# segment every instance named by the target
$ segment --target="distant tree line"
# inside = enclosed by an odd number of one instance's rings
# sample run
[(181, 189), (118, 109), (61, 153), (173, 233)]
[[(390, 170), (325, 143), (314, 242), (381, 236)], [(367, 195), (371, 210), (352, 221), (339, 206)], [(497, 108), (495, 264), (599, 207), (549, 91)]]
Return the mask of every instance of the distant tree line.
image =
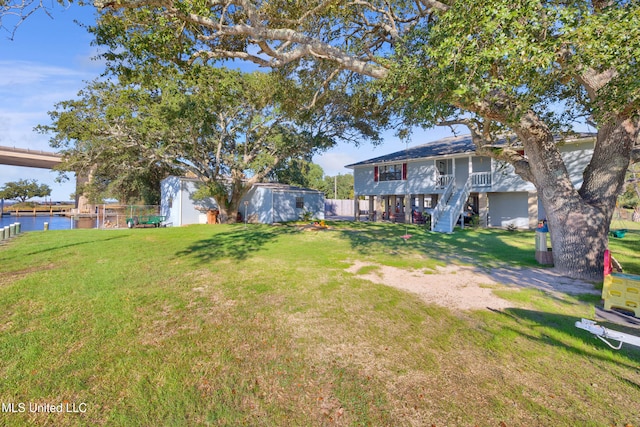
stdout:
[(303, 159), (291, 159), (279, 168), (275, 170), (272, 178), (281, 183), (293, 185), (318, 190), (324, 192), (326, 198), (335, 199), (353, 199), (354, 195), (354, 179), (352, 174), (339, 174), (336, 176), (325, 176), (322, 167), (307, 160)]

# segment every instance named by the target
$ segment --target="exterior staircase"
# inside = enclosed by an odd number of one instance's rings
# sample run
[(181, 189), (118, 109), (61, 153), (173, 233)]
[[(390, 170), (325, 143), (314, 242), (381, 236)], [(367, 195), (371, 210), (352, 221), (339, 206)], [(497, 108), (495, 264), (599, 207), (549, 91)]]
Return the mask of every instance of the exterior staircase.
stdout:
[(471, 176), (462, 187), (456, 187), (454, 179), (449, 183), (446, 188), (436, 207), (432, 212), (431, 229), (432, 231), (444, 233), (452, 233), (456, 223), (460, 220), (463, 212), (465, 203), (470, 195), (471, 185)]

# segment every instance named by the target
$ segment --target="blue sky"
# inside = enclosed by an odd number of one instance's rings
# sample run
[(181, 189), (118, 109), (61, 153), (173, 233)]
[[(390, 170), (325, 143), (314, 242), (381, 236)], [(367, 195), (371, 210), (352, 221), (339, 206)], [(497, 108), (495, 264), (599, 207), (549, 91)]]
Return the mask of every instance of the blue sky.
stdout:
[[(9, 33), (0, 30), (0, 145), (5, 146), (53, 151), (48, 145), (49, 136), (36, 133), (33, 128), (39, 124), (49, 124), (49, 117), (47, 112), (53, 110), (55, 103), (74, 98), (79, 90), (103, 71), (103, 64), (92, 60), (97, 48), (91, 46), (92, 36), (73, 20), (88, 24), (94, 23), (94, 12), (91, 7), (74, 4), (67, 8), (56, 5), (51, 12), (52, 18), (40, 11), (29, 17), (18, 29), (13, 40), (9, 40)], [(344, 174), (351, 172), (345, 165), (403, 149), (405, 145), (390, 132), (382, 145), (375, 147), (365, 144), (357, 148), (349, 145), (341, 145), (314, 158), (314, 162), (322, 167), (326, 175)], [(15, 167), (0, 164), (0, 187), (6, 183), (20, 179), (35, 179), (50, 186), (52, 190), (52, 200), (69, 200), (69, 195), (75, 191), (75, 179), (65, 183), (54, 182), (58, 173), (42, 169)], [(437, 128), (426, 131), (419, 130), (414, 133), (410, 145), (417, 145), (451, 135), (447, 128)]]

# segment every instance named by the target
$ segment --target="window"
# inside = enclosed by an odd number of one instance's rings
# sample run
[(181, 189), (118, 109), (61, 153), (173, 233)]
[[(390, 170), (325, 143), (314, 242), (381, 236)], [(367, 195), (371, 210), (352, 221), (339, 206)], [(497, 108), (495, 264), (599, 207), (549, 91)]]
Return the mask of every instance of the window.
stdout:
[(377, 174), (377, 181), (385, 181), (406, 180), (406, 163), (402, 164), (396, 164), (379, 166), (375, 167), (376, 171), (374, 171), (374, 180)]
[(296, 197), (296, 208), (299, 209), (304, 209), (304, 197)]

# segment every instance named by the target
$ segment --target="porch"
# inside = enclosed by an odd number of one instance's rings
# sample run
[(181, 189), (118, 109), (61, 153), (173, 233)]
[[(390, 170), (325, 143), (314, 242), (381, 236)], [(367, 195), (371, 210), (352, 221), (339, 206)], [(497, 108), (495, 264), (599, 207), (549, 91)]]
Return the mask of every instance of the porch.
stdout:
[(450, 217), (445, 228), (450, 231), (458, 220), (464, 221), (465, 216), (469, 218), (478, 215), (482, 226), (488, 225), (482, 219), (487, 217), (487, 193), (491, 187), (491, 172), (473, 172), (468, 176), (466, 181), (462, 187), (456, 186), (456, 176), (452, 174), (440, 174), (436, 176), (437, 187), (434, 192), (421, 194), (394, 194), (368, 195), (365, 204), (369, 208), (365, 211), (360, 211), (355, 220), (360, 220), (363, 215), (370, 221), (387, 221), (398, 223), (429, 224), (434, 231), (443, 231), (438, 227), (434, 227), (436, 223), (443, 220), (443, 216)]

